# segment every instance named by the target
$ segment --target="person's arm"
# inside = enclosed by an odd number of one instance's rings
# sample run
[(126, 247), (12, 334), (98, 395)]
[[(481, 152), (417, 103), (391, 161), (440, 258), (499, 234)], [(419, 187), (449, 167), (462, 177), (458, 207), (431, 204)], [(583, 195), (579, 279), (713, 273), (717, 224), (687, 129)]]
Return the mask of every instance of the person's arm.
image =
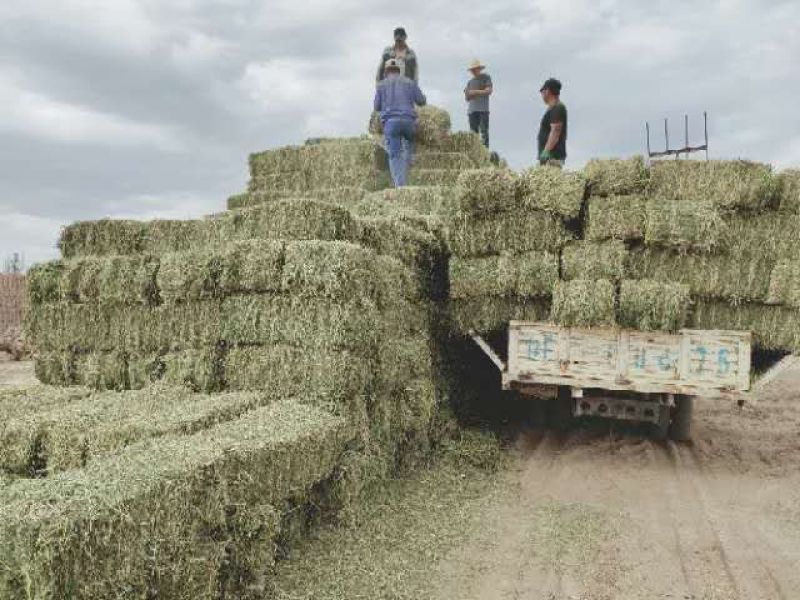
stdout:
[(553, 122), (551, 126), (547, 141), (544, 148), (545, 152), (552, 152), (558, 143), (563, 129), (563, 122)]
[(384, 68), (385, 64), (388, 59), (385, 51), (381, 55), (381, 59), (377, 70), (376, 79), (376, 83), (378, 83), (383, 79), (384, 73)]
[(415, 82), (414, 89), (414, 99), (415, 103), (419, 106), (426, 106), (427, 100), (425, 96), (422, 92), (418, 85)]
[(380, 89), (376, 89), (374, 100), (374, 112), (382, 112), (382, 98)]

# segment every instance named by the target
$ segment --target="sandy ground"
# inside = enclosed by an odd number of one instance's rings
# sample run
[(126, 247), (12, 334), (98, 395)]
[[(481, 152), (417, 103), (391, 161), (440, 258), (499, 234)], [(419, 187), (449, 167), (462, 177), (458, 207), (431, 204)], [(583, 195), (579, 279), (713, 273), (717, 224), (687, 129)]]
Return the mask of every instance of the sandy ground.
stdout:
[(515, 599), (558, 600), (679, 598), (717, 600), (800, 599), (800, 367), (794, 366), (759, 394), (757, 405), (740, 408), (712, 401), (697, 402), (693, 444), (657, 443), (635, 431), (615, 431), (607, 425), (587, 425), (564, 435), (532, 431), (522, 431), (517, 441), (518, 460), (511, 493), (484, 510), (478, 526), (439, 568), (432, 594), (441, 599)]
[(33, 362), (27, 361), (16, 362), (8, 360), (0, 352), (0, 389), (14, 387), (33, 385), (37, 383), (34, 376), (33, 366)]

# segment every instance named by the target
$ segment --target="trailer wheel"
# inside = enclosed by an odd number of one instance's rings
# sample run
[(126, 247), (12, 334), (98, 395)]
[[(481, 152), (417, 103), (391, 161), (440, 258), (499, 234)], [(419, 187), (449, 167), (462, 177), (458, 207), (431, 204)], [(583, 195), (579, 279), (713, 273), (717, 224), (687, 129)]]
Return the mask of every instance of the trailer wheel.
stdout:
[(672, 417), (672, 422), (670, 426), (669, 433), (670, 438), (676, 441), (685, 442), (691, 440), (691, 426), (693, 415), (694, 397), (690, 396), (679, 396), (677, 399), (677, 404)]
[(569, 387), (560, 386), (558, 390), (558, 397), (549, 402), (549, 410), (548, 419), (550, 427), (554, 430), (559, 432), (563, 432), (569, 429), (573, 420), (573, 402), (572, 393)]

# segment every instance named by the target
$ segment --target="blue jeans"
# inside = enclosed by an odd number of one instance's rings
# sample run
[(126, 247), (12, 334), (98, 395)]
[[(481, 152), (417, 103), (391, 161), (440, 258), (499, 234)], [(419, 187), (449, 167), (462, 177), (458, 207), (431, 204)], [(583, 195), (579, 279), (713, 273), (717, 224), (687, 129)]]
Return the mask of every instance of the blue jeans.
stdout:
[(389, 118), (384, 125), (385, 139), (389, 157), (389, 167), (395, 187), (405, 186), (407, 182), (408, 171), (414, 154), (414, 141), (416, 129), (415, 120), (402, 118)]

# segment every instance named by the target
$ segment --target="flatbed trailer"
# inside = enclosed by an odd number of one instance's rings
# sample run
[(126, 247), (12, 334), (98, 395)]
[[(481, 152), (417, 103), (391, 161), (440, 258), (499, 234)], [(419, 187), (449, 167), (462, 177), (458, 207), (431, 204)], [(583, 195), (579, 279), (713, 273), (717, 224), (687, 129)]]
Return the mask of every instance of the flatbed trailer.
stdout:
[(742, 404), (751, 386), (752, 333), (748, 332), (709, 330), (683, 330), (674, 334), (654, 333), (611, 328), (584, 329), (563, 327), (541, 322), (511, 321), (508, 333), (508, 362), (504, 363), (487, 343), (473, 332), (472, 337), (502, 372), (502, 389), (550, 401), (548, 413), (551, 424), (557, 428), (566, 426), (573, 417), (587, 416), (653, 423), (657, 436), (683, 440), (690, 439), (694, 397), (727, 399)]

